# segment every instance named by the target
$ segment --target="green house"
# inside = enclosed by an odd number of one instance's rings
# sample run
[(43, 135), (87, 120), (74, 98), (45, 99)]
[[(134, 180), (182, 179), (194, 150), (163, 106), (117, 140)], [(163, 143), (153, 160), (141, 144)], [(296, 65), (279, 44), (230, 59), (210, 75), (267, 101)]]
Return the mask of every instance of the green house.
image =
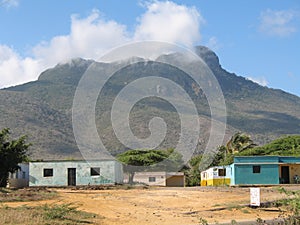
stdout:
[(300, 178), (300, 157), (278, 156), (244, 156), (234, 158), (234, 163), (230, 165), (231, 167), (231, 185), (258, 185), (287, 184), (298, 183), (298, 175)]
[(52, 161), (30, 162), (29, 165), (29, 186), (51, 186), (55, 187), (60, 186), (93, 185), (114, 184), (123, 182), (123, 173), (122, 164), (115, 160), (110, 160), (70, 161), (65, 161)]

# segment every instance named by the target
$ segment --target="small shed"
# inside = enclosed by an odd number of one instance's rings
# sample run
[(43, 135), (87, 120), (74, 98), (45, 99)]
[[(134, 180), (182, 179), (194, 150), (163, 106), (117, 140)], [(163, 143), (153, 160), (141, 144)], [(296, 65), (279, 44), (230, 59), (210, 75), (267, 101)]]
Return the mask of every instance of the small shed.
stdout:
[(230, 185), (231, 179), (231, 167), (229, 166), (214, 166), (216, 167), (212, 167), (206, 170), (201, 172), (200, 177), (201, 175), (201, 180), (200, 185), (203, 186), (219, 186)]
[[(158, 186), (177, 187), (184, 187), (185, 185), (185, 176), (183, 172), (135, 172), (134, 178), (133, 182), (145, 184), (151, 186)], [(124, 180), (124, 182), (128, 182), (128, 176), (126, 176)]]
[(115, 160), (95, 160), (93, 161), (50, 161), (30, 162), (29, 165), (30, 176), (29, 177), (29, 186), (66, 186), (89, 185), (93, 185), (114, 184), (123, 182), (123, 175), (122, 164)]
[(29, 185), (29, 163), (18, 163), (19, 169), (13, 173), (9, 173), (9, 177), (7, 187), (12, 188), (19, 188), (28, 187)]

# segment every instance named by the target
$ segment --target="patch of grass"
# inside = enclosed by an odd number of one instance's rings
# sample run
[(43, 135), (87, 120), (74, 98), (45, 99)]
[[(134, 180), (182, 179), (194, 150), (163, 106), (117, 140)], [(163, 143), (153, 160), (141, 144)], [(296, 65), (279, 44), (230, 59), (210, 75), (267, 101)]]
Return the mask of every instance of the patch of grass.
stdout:
[(263, 225), (265, 223), (264, 220), (259, 217), (259, 218), (256, 219), (256, 223), (259, 225)]
[(220, 204), (217, 204), (213, 205), (213, 207), (219, 207), (223, 205)]
[(231, 225), (236, 225), (239, 224), (235, 221), (237, 220), (231, 220)]
[(242, 206), (233, 204), (231, 205), (226, 206), (226, 209), (230, 211), (234, 210), (238, 210), (242, 208)]
[(69, 225), (74, 224), (100, 224), (100, 217), (98, 217), (94, 214), (80, 211), (75, 207), (70, 204), (64, 204), (58, 205), (54, 204), (52, 205), (48, 205), (33, 207), (24, 206), (15, 208), (7, 207), (7, 206), (0, 208), (1, 221), (0, 223), (10, 225), (14, 224), (35, 225), (47, 225), (54, 224), (58, 225), (69, 224)]
[(39, 200), (52, 199), (57, 196), (57, 193), (54, 191), (43, 188), (44, 189), (32, 188), (18, 189), (14, 190), (10, 189), (2, 188), (0, 190), (0, 202), (5, 202), (24, 201), (35, 201)]
[(0, 188), (0, 192), (1, 194), (4, 193), (5, 194), (10, 192), (12, 190), (5, 188)]
[(286, 210), (287, 213), (283, 213), (281, 216), (283, 217), (285, 224), (289, 225), (300, 224), (300, 191), (289, 191), (284, 188), (280, 188), (279, 191), (287, 196), (285, 198), (278, 201), (277, 202), (278, 206), (281, 207)]
[(251, 213), (246, 209), (242, 209), (242, 212), (246, 214), (247, 214)]
[(208, 225), (208, 221), (205, 219), (201, 217), (199, 219), (199, 225)]
[(45, 219), (51, 219), (49, 220), (58, 219), (65, 219), (67, 215), (71, 214), (76, 212), (77, 207), (75, 207), (70, 204), (55, 205), (51, 205), (46, 204), (43, 209), (44, 211), (44, 215)]

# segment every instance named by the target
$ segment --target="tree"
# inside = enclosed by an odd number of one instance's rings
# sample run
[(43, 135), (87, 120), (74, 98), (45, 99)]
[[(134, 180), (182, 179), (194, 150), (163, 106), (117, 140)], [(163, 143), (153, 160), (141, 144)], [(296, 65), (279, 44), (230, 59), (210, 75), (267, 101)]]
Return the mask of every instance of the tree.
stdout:
[(220, 166), (232, 164), (234, 159), (234, 156), (243, 154), (247, 150), (251, 149), (257, 146), (252, 140), (249, 135), (243, 133), (237, 132), (230, 139), (226, 144), (226, 146), (221, 145), (223, 146), (218, 147), (218, 149), (211, 166)]
[(199, 166), (201, 161), (203, 157), (203, 155), (201, 154), (195, 156), (190, 159), (188, 165), (182, 170), (185, 172), (186, 176), (186, 185), (189, 186), (199, 186), (200, 184), (200, 173)]
[(240, 132), (236, 132), (227, 143), (226, 145), (227, 153), (230, 154), (240, 153), (250, 148), (252, 148), (256, 146), (250, 136), (246, 134)]
[(219, 146), (217, 152), (214, 157), (213, 161), (210, 166), (216, 166), (223, 165), (224, 162), (227, 157), (227, 151), (226, 147), (222, 145), (223, 146)]
[(16, 139), (12, 139), (8, 136), (10, 136), (10, 131), (8, 128), (4, 128), (4, 129), (0, 131), (0, 187), (5, 187), (7, 184), (9, 172), (13, 173), (19, 169), (18, 163), (25, 162), (28, 158), (27, 152), (29, 147), (32, 144), (27, 144), (26, 141), (26, 136), (21, 136), (20, 138)]
[[(117, 159), (125, 164), (124, 167), (125, 173), (126, 171), (129, 175), (129, 180), (127, 181), (131, 184), (133, 183), (134, 173), (138, 171), (142, 171), (147, 167), (155, 165), (157, 166), (156, 168), (162, 169), (166, 170), (169, 167), (173, 167), (180, 164), (182, 160), (181, 158), (182, 158), (181, 154), (180, 154), (176, 152), (172, 149), (167, 149), (169, 150), (129, 150), (125, 152), (118, 155), (117, 154)], [(164, 165), (156, 165), (157, 163), (164, 161)]]

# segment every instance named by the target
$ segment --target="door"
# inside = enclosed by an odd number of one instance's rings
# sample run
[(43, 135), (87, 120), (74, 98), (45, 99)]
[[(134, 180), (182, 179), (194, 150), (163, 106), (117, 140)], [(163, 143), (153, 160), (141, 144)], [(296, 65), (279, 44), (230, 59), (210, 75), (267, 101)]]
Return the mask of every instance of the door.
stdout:
[(68, 186), (76, 186), (76, 168), (68, 168)]
[(281, 169), (281, 181), (282, 179), (281, 183), (285, 184), (289, 184), (290, 183), (290, 179), (289, 166), (282, 166)]

